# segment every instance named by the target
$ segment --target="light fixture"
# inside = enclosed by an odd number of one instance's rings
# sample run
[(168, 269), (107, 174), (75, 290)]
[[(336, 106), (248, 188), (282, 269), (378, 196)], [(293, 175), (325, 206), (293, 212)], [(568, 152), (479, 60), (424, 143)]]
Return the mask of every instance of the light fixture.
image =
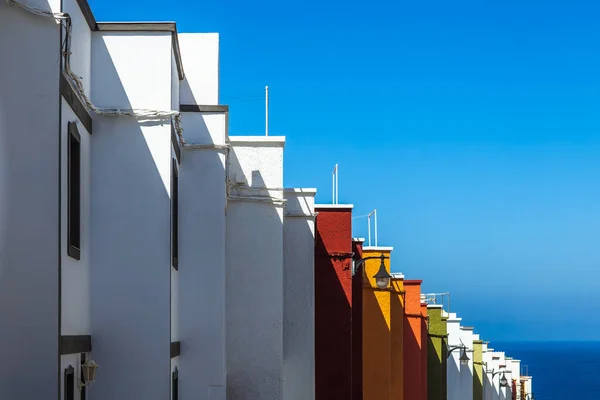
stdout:
[(460, 360), (461, 365), (466, 366), (469, 364), (470, 359), (467, 354), (466, 351), (466, 347), (463, 347), (462, 352), (462, 353), (459, 360)]
[(381, 261), (380, 267), (378, 271), (373, 277), (375, 280), (376, 284), (379, 289), (386, 289), (389, 285), (392, 277), (387, 271), (384, 260), (385, 260), (385, 257), (382, 253), (380, 257)]
[(502, 375), (502, 376), (499, 381), (500, 385), (500, 387), (507, 387), (508, 385), (508, 381), (506, 377), (504, 371)]
[(79, 384), (80, 388), (87, 386), (95, 381), (96, 373), (98, 366), (98, 364), (94, 362), (90, 357), (82, 364), (81, 368), (82, 372), (83, 382)]

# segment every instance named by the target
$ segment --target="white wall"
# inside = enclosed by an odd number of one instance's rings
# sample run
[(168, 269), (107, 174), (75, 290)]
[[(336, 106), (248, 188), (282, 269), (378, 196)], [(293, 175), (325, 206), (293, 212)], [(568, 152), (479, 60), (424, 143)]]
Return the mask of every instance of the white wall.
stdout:
[(179, 35), (179, 41), (186, 78), (182, 81), (180, 91), (180, 104), (219, 105), (219, 33), (183, 33)]
[[(463, 350), (457, 349), (450, 353), (447, 362), (447, 396), (448, 400), (466, 400), (461, 397), (461, 372), (460, 357)], [(450, 313), (447, 321), (448, 343), (448, 349), (461, 345), (461, 335), (460, 328), (461, 318), (458, 318), (455, 313)]]
[[(61, 223), (61, 258), (62, 262), (61, 271), (61, 335), (87, 335), (91, 334), (90, 325), (90, 265), (91, 255), (90, 234), (91, 230), (90, 207), (90, 191), (91, 185), (90, 158), (91, 154), (90, 149), (91, 136), (65, 100), (62, 100), (61, 143), (62, 148), (61, 155), (62, 161), (61, 210), (62, 214)], [(69, 137), (68, 126), (69, 122), (75, 122), (80, 138), (81, 191), (80, 198), (80, 232), (81, 236), (80, 259), (76, 260), (68, 255), (68, 187), (67, 183), (68, 175), (68, 143)]]
[[(243, 187), (231, 188), (231, 194), (238, 200), (229, 199), (227, 210), (227, 265), (226, 274), (227, 356), (227, 400), (273, 400), (282, 398), (283, 374), (283, 205), (257, 201), (249, 201), (243, 198), (271, 195), (283, 201), (283, 192), (277, 189), (283, 186), (283, 153), (284, 137), (230, 137), (232, 148), (229, 159), (229, 177), (236, 182), (246, 182)], [(272, 190), (260, 190), (267, 187)]]
[[(179, 371), (180, 381), (180, 393), (183, 399), (193, 396), (197, 399), (225, 399), (225, 283), (226, 259), (225, 255), (226, 223), (225, 152), (214, 149), (184, 150), (179, 170), (180, 194), (179, 332), (182, 352)], [(225, 114), (182, 113), (182, 122), (187, 143), (225, 145)]]
[(314, 258), (315, 236), (314, 203), (315, 189), (285, 189), (284, 196), (286, 203), (284, 214), (284, 254), (284, 350), (283, 357), (284, 361), (283, 400), (310, 400), (315, 398), (315, 336), (314, 307)]
[[(59, 275), (59, 128), (59, 25), (50, 19), (29, 14), (17, 7), (10, 8), (5, 2), (0, 2), (0, 72), (0, 107), (0, 342), (0, 399), (41, 399), (58, 393), (58, 389)], [(45, 9), (59, 11), (60, 1), (29, 0), (28, 4)]]
[(473, 328), (461, 326), (460, 333), (462, 341), (467, 349), (466, 351), (469, 358), (468, 366), (461, 366), (460, 375), (461, 399), (469, 400), (473, 398), (473, 390), (474, 368), (473, 361), (474, 357), (473, 348), (473, 341), (474, 339)]
[[(170, 195), (171, 139), (169, 124), (141, 123), (129, 117), (95, 118), (92, 140), (92, 264), (91, 268), (92, 296), (92, 329), (95, 361), (102, 367), (92, 393), (98, 399), (167, 399), (170, 395), (170, 358), (169, 349), (171, 332), (170, 309), (171, 274), (170, 245)], [(171, 32), (94, 32), (92, 38), (92, 101), (100, 107), (144, 108), (167, 110), (171, 107)]]
[[(180, 168), (180, 245), (179, 326), (182, 354), (179, 358), (180, 393), (183, 399), (189, 398), (219, 400), (225, 400), (226, 367), (225, 362), (225, 302), (226, 176), (225, 172), (226, 150), (205, 148), (183, 150)], [(179, 34), (179, 42), (186, 79), (180, 83), (178, 104), (218, 104), (218, 35), (206, 34)], [(220, 145), (226, 145), (226, 113), (215, 113), (183, 112), (181, 118), (185, 139), (189, 144)]]

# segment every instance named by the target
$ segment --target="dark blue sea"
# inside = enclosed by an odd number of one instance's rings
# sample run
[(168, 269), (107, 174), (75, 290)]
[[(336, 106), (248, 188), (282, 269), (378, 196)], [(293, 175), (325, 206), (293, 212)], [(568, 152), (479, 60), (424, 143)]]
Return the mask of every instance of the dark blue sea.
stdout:
[(529, 375), (533, 376), (533, 390), (536, 400), (600, 400), (600, 342), (518, 342), (506, 343), (492, 342), (493, 347), (497, 350), (505, 351), (506, 355), (521, 360), (522, 365), (527, 365), (529, 369)]

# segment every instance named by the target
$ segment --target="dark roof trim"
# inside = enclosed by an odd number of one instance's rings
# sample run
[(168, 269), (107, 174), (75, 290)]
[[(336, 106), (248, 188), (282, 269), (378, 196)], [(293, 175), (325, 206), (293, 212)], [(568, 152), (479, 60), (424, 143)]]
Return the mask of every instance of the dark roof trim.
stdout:
[(90, 115), (85, 107), (79, 98), (76, 94), (64, 72), (61, 74), (60, 87), (60, 92), (81, 122), (86, 129), (89, 134), (92, 134), (92, 119)]
[(172, 36), (172, 47), (175, 54), (175, 59), (177, 67), (179, 79), (184, 80), (185, 76), (182, 63), (177, 31), (176, 23), (172, 22), (106, 22), (102, 23), (97, 23), (97, 30), (100, 31), (135, 32), (171, 32)]
[(69, 336), (60, 336), (60, 354), (63, 355), (68, 354), (87, 353), (91, 352), (92, 348), (91, 337), (90, 335), (73, 335)]
[(170, 347), (170, 358), (174, 358), (180, 355), (181, 350), (180, 347), (180, 342), (178, 341), (176, 342), (171, 342)]
[(94, 17), (88, 2), (85, 0), (77, 0), (77, 2), (84, 17), (91, 31), (95, 31), (98, 30), (97, 21), (96, 23), (95, 17)]
[(180, 112), (194, 112), (217, 113), (226, 113), (230, 110), (228, 105), (206, 105), (184, 104), (180, 104)]

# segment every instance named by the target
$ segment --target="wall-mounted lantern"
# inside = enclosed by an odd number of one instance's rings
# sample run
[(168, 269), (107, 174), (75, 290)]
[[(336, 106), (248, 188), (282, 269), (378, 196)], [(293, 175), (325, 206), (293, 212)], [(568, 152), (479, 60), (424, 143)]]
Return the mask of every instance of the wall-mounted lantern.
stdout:
[(384, 260), (386, 258), (382, 253), (380, 257), (381, 260), (380, 267), (377, 273), (372, 277), (375, 279), (377, 287), (380, 289), (385, 289), (389, 287), (392, 276), (387, 271)]
[(467, 350), (466, 345), (462, 344), (458, 346), (453, 346), (448, 349), (447, 357), (449, 358), (452, 352), (456, 350), (461, 350), (461, 355), (459, 359), (461, 367), (462, 366), (467, 366), (469, 363), (470, 359), (467, 354)]
[(84, 386), (85, 388), (95, 381), (97, 368), (98, 368), (98, 364), (94, 362), (91, 358), (88, 358), (81, 367), (83, 380), (82, 378), (83, 383), (79, 383), (79, 387), (80, 391)]
[(508, 381), (506, 377), (504, 371), (501, 378), (499, 382), (501, 387), (507, 387), (508, 385)]

